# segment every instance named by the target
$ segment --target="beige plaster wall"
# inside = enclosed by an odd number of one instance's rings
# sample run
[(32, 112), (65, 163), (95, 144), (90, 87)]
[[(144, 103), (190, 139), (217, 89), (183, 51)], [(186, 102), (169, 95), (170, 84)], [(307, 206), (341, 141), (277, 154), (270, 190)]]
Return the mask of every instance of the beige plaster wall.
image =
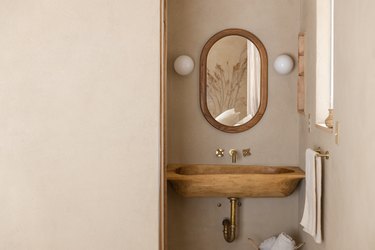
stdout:
[(73, 250), (158, 249), (158, 218), (159, 162), (158, 158), (159, 110), (159, 31), (160, 9), (158, 1), (148, 0), (129, 1), (71, 0), (37, 0), (23, 1), (16, 0), (0, 2), (0, 46), (1, 50), (0, 65), (0, 249), (19, 250)]
[[(334, 136), (313, 127), (311, 133), (307, 132), (307, 122), (305, 117), (300, 116), (300, 142), (301, 146), (300, 157), (300, 164), (303, 165), (304, 159), (304, 150), (308, 147), (320, 146), (331, 152), (331, 159), (325, 162), (324, 171), (324, 199), (323, 209), (324, 241), (323, 245), (317, 245), (304, 233), (300, 230), (300, 234), (307, 243), (305, 250), (352, 250), (356, 249), (371, 250), (375, 248), (375, 218), (373, 214), (375, 207), (375, 186), (374, 182), (375, 172), (373, 156), (375, 151), (375, 119), (374, 114), (375, 98), (375, 88), (374, 84), (375, 74), (374, 68), (375, 62), (375, 35), (373, 31), (375, 2), (370, 0), (348, 0), (344, 1), (335, 1), (335, 97), (335, 120), (340, 121), (340, 142), (338, 146), (334, 142)], [(301, 30), (306, 32), (307, 43), (306, 54), (307, 112), (314, 116), (315, 110), (315, 28), (315, 1), (311, 0), (302, 1), (302, 11)], [(303, 193), (300, 198), (301, 209), (303, 206)]]
[[(242, 149), (248, 147), (252, 148), (253, 156), (244, 159), (240, 157), (237, 164), (292, 165), (298, 165), (298, 115), (296, 111), (296, 89), (297, 75), (296, 71), (286, 76), (277, 75), (272, 67), (273, 60), (281, 53), (297, 54), (297, 40), (299, 29), (299, 18), (300, 2), (296, 0), (237, 0), (231, 1), (219, 0), (168, 0), (168, 161), (176, 163), (216, 163), (231, 164), (227, 153), (230, 148)], [(227, 28), (242, 28), (253, 32), (265, 44), (269, 58), (269, 99), (267, 111), (258, 125), (246, 132), (238, 134), (227, 134), (213, 128), (204, 118), (200, 111), (198, 95), (199, 72), (198, 67), (201, 50), (208, 39), (217, 32)], [(169, 189), (168, 196), (168, 230), (170, 250), (200, 250), (249, 249), (248, 236), (260, 240), (282, 231), (295, 235), (297, 230), (298, 197), (297, 193), (288, 198), (276, 199), (242, 199), (239, 223), (240, 227), (239, 236), (235, 243), (227, 244), (222, 237), (222, 219), (230, 213), (227, 199), (183, 199)], [(194, 60), (197, 66), (191, 75), (184, 77), (177, 75), (172, 68), (174, 59), (180, 54), (189, 54)], [(216, 158), (215, 151), (218, 147), (226, 149), (226, 157), (221, 159)], [(224, 204), (221, 208), (216, 207), (217, 202)]]

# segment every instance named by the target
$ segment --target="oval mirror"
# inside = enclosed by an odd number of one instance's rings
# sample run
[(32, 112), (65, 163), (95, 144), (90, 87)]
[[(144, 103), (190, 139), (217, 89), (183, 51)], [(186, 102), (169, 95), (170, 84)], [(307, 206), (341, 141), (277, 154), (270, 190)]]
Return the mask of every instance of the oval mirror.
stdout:
[(216, 128), (224, 132), (235, 133), (246, 131), (256, 125), (261, 119), (266, 109), (268, 92), (267, 82), (268, 70), (268, 62), (266, 49), (260, 40), (254, 35), (246, 30), (238, 29), (227, 29), (218, 33), (208, 40), (202, 51), (200, 61), (200, 105), (204, 116), (209, 123)]

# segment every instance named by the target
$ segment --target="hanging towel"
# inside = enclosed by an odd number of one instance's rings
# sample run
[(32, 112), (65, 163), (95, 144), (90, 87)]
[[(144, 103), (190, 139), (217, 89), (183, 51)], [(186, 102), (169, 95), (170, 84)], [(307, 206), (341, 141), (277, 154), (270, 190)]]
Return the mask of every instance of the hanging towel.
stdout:
[(288, 235), (284, 233), (281, 233), (277, 238), (274, 244), (271, 249), (272, 250), (294, 250), (295, 248), (295, 241)]
[(309, 234), (313, 237), (316, 243), (322, 243), (321, 226), (321, 206), (322, 184), (322, 170), (321, 157), (318, 157), (316, 152), (311, 149), (306, 149), (306, 166), (305, 170), (306, 174), (306, 179), (305, 202), (304, 211), (302, 219), (300, 223), (303, 227), (303, 230)]

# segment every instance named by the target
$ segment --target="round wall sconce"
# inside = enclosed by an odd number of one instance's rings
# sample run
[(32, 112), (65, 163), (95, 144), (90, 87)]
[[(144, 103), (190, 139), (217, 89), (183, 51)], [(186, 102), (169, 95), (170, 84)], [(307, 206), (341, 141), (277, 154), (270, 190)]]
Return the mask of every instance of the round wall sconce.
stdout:
[(178, 57), (177, 57), (174, 62), (174, 68), (177, 74), (178, 73), (180, 75), (185, 76), (189, 74), (193, 71), (194, 67), (194, 62), (192, 58), (186, 55), (182, 55)]
[(285, 54), (278, 56), (274, 62), (274, 68), (279, 74), (284, 75), (288, 74), (293, 70), (294, 66), (294, 62), (292, 58), (288, 55)]

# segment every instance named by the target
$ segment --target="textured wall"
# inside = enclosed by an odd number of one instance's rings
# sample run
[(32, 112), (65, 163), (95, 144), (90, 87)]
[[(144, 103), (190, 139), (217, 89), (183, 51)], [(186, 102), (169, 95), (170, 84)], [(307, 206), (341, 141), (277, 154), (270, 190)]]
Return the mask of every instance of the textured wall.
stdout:
[[(286, 76), (277, 75), (272, 66), (274, 60), (280, 53), (289, 53), (296, 57), (299, 26), (300, 1), (296, 0), (237, 0), (233, 1), (217, 0), (168, 0), (168, 150), (168, 162), (173, 163), (220, 163), (231, 164), (227, 153), (230, 148), (242, 149), (248, 147), (252, 147), (253, 155), (245, 159), (240, 158), (237, 164), (292, 165), (298, 165), (298, 115), (296, 111), (296, 89), (297, 75), (296, 71)], [(198, 95), (199, 72), (198, 67), (201, 50), (208, 39), (217, 32), (227, 28), (242, 28), (252, 32), (259, 37), (267, 49), (269, 58), (269, 100), (267, 110), (262, 120), (251, 130), (238, 134), (227, 134), (213, 128), (204, 118), (200, 110)], [(293, 234), (297, 233), (298, 193), (287, 198), (277, 199), (243, 199), (239, 218), (240, 232), (239, 237), (234, 244), (227, 244), (222, 237), (222, 219), (229, 214), (229, 202), (225, 199), (183, 199), (169, 190), (168, 194), (169, 250), (200, 250), (249, 249), (250, 245), (246, 238), (252, 237), (258, 240), (266, 238), (273, 234), (283, 231)], [(188, 54), (195, 60), (196, 67), (193, 73), (185, 78), (174, 73), (172, 66), (174, 59), (180, 54)], [(215, 150), (219, 147), (226, 148), (226, 158), (216, 159)], [(216, 208), (217, 201), (225, 204), (220, 208)]]
[(159, 71), (159, 27), (160, 9), (158, 1), (148, 0), (129, 1), (71, 0), (60, 1), (54, 0), (17, 0), (0, 2), (0, 46), (1, 50), (0, 65), (0, 249), (19, 250), (73, 250), (158, 249), (158, 181)]
[[(301, 230), (300, 234), (307, 243), (305, 250), (351, 250), (355, 249), (372, 250), (375, 246), (375, 218), (373, 214), (375, 207), (375, 186), (374, 182), (375, 172), (373, 155), (375, 151), (375, 129), (374, 124), (375, 88), (374, 84), (375, 74), (374, 68), (375, 62), (375, 35), (373, 30), (375, 2), (370, 0), (348, 0), (344, 1), (335, 1), (335, 91), (334, 99), (335, 117), (340, 123), (340, 145), (335, 145), (334, 136), (313, 127), (311, 134), (307, 132), (307, 122), (305, 117), (301, 117), (300, 122), (301, 147), (300, 156), (302, 166), (304, 161), (304, 148), (319, 146), (331, 152), (331, 159), (327, 161), (324, 167), (324, 194), (323, 209), (324, 241), (323, 245), (317, 245)], [(315, 111), (315, 27), (315, 0), (303, 1), (301, 30), (306, 32), (307, 43), (306, 54), (307, 113), (314, 115)], [(304, 197), (301, 193), (300, 201), (302, 209)]]

